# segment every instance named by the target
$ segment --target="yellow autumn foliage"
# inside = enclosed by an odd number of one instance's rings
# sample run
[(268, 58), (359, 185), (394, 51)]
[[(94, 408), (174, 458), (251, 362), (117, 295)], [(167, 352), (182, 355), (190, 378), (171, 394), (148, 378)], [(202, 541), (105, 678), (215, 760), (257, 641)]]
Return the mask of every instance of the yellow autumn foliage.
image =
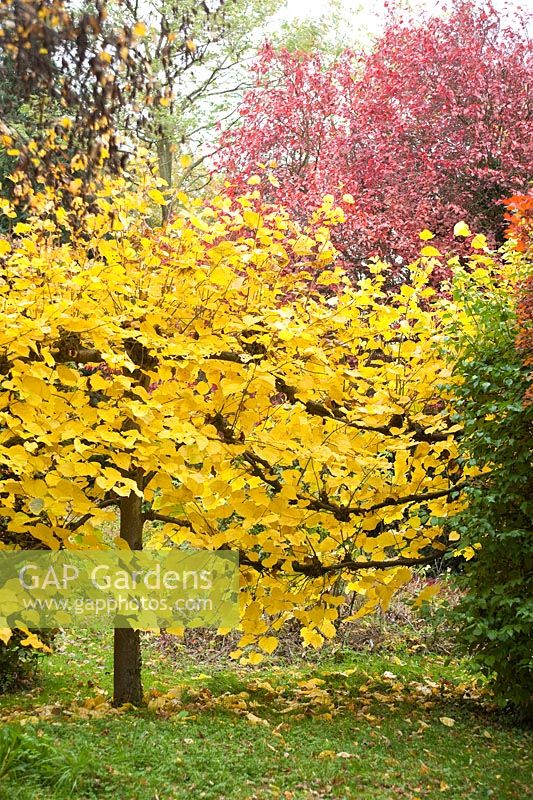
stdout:
[(153, 176), (140, 172), (133, 188), (125, 179), (103, 180), (82, 230), (70, 226), (73, 210), (53, 202), (47, 193), (34, 197), (32, 217), (0, 245), (0, 445), (1, 549), (35, 544), (52, 548), (93, 549), (125, 544), (108, 536), (125, 499), (142, 496), (145, 520), (154, 522), (145, 546), (236, 549), (241, 555), (243, 638), (237, 656), (255, 642), (267, 654), (276, 648), (276, 630), (292, 616), (302, 624), (304, 644), (315, 648), (335, 633), (335, 620), (344, 596), (355, 589), (365, 598), (362, 613), (388, 604), (394, 591), (410, 579), (410, 566), (434, 561), (448, 545), (444, 521), (461, 507), (465, 475), (458, 466), (455, 433), (444, 385), (450, 381), (450, 369), (441, 355), (442, 328), (437, 324), (441, 302), (427, 283), (434, 252), (409, 267), (405, 288), (392, 296), (385, 291), (385, 264), (354, 285), (336, 264), (328, 230), (340, 214), (328, 199), (309, 230), (301, 231), (283, 212), (260, 204), (257, 189), (234, 202), (221, 195), (205, 206), (181, 196), (179, 212), (162, 228), (146, 224), (155, 204), (165, 200)]

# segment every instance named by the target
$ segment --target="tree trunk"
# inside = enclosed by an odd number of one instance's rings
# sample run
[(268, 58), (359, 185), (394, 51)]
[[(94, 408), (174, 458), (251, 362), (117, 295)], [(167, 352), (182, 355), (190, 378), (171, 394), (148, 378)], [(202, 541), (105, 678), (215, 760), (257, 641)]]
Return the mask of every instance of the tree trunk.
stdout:
[[(164, 136), (157, 141), (157, 148), (159, 171), (160, 176), (167, 182), (169, 188), (172, 186), (172, 162), (173, 156), (172, 152), (171, 141)], [(168, 204), (161, 207), (163, 224), (168, 220), (170, 213), (170, 205)]]
[[(143, 693), (141, 678), (141, 660), (140, 637), (139, 631), (128, 629), (114, 629), (114, 684), (113, 705), (118, 706), (128, 703), (135, 705), (141, 705)], [(142, 550), (143, 521), (142, 514), (142, 498), (132, 492), (129, 496), (122, 499), (120, 510), (120, 535), (128, 544), (131, 550)]]

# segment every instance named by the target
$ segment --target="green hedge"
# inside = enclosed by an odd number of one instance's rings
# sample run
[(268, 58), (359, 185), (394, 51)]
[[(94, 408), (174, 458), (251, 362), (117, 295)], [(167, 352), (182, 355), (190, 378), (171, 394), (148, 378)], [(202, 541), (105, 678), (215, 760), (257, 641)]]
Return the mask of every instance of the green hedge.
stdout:
[(475, 557), (466, 563), (464, 573), (456, 578), (466, 593), (464, 599), (452, 613), (453, 621), (459, 625), (462, 645), (474, 658), (475, 663), (491, 680), (499, 703), (513, 706), (529, 717), (533, 715), (533, 513), (533, 406), (523, 403), (528, 383), (528, 373), (515, 346), (517, 329), (513, 295), (497, 285), (482, 290), (464, 275), (458, 287), (463, 300), (467, 300), (473, 333), (467, 335), (458, 328), (455, 343), (459, 357), (454, 371), (462, 377), (463, 384), (455, 389), (457, 412), (465, 428), (462, 443), (463, 458), (470, 463), (491, 469), (489, 474), (476, 481), (476, 487), (469, 490), (470, 506), (456, 522), (463, 546), (480, 544)]

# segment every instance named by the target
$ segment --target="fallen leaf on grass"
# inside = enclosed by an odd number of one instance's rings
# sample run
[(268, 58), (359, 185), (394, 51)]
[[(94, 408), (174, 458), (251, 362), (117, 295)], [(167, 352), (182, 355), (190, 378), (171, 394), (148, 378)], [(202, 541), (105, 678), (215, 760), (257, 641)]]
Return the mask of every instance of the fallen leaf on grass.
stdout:
[(248, 712), (245, 717), (251, 724), (258, 725), (260, 724), (265, 726), (270, 727), (270, 723), (266, 720), (250, 712)]
[(323, 759), (332, 759), (336, 758), (341, 759), (350, 759), (355, 757), (355, 755), (351, 753), (343, 751), (337, 752), (330, 750), (324, 750), (318, 754), (318, 758)]
[(455, 725), (455, 721), (453, 718), (447, 717), (440, 717), (439, 719), (442, 724), (447, 727), (452, 727)]

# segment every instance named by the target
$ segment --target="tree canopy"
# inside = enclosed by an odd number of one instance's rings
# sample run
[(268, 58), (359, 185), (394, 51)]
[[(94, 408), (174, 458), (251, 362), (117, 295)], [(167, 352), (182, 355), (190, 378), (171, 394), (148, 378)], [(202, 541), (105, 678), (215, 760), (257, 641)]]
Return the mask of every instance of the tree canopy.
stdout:
[(459, 0), (443, 15), (393, 17), (370, 54), (346, 51), (330, 64), (319, 52), (301, 53), (265, 46), (255, 66), (256, 84), (246, 95), (240, 110), (241, 124), (223, 135), (219, 164), (238, 193), (249, 175), (263, 168), (274, 172), (266, 197), (285, 205), (300, 219), (307, 219), (324, 194), (334, 192), (347, 217), (337, 230), (334, 241), (349, 265), (357, 271), (371, 254), (408, 260), (416, 256), (420, 229), (428, 228), (445, 252), (463, 252), (452, 234), (454, 224), (463, 219), (475, 230), (486, 234), (492, 244), (503, 242), (504, 218), (503, 198), (528, 190), (533, 152), (531, 133), (531, 48), (524, 27), (508, 25), (492, 5)]
[(409, 579), (409, 567), (439, 559), (455, 537), (445, 521), (461, 507), (461, 493), (469, 474), (457, 461), (456, 427), (444, 388), (451, 371), (440, 351), (439, 304), (427, 282), (436, 261), (433, 248), (410, 268), (410, 280), (393, 300), (383, 291), (385, 266), (376, 261), (372, 275), (355, 286), (332, 262), (329, 219), (335, 210), (327, 201), (317, 213), (321, 220), (312, 237), (278, 210), (257, 211), (257, 191), (235, 203), (222, 195), (204, 207), (195, 204), (163, 228), (149, 229), (144, 220), (151, 204), (166, 202), (154, 179), (140, 174), (136, 191), (127, 188), (126, 179), (104, 179), (84, 231), (64, 236), (70, 213), (59, 207), (50, 216), (47, 197), (35, 198), (35, 217), (16, 226), (14, 241), (2, 240), (2, 300), (5, 323), (0, 342), (3, 406), (0, 413), (4, 544), (33, 541), (48, 548), (97, 548), (105, 546), (102, 524), (137, 507), (139, 528), (135, 535), (129, 517), (129, 546), (141, 547), (144, 521), (163, 522), (146, 543), (152, 547), (183, 545), (239, 550), (243, 575), (243, 647), (258, 641), (263, 650), (275, 647), (275, 629), (293, 615), (300, 619), (304, 640), (315, 647), (335, 632), (336, 609), (347, 591), (357, 590), (366, 597), (363, 612), (387, 603), (394, 589)]

